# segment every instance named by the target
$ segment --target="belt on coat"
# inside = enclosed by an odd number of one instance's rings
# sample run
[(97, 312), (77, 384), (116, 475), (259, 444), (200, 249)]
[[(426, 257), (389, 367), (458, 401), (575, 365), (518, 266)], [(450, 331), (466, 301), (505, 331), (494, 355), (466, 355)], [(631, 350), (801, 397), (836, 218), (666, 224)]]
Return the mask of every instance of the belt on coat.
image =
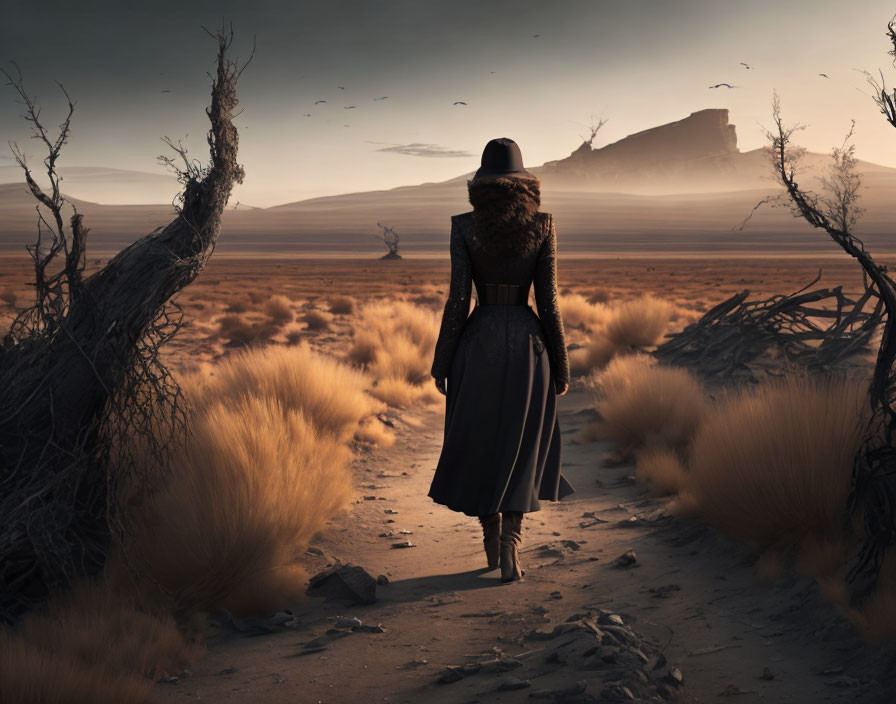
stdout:
[(486, 283), (481, 286), (477, 285), (477, 289), (479, 305), (528, 305), (529, 287), (516, 284), (500, 284)]

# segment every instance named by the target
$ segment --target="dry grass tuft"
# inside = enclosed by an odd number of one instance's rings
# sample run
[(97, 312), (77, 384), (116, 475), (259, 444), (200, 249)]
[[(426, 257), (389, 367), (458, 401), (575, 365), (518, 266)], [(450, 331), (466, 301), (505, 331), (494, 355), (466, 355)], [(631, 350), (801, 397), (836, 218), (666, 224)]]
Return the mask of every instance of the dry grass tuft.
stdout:
[(281, 295), (274, 295), (265, 302), (262, 309), (272, 324), (278, 328), (290, 322), (294, 319), (294, 314), (292, 306), (292, 301), (285, 296)]
[(658, 343), (665, 331), (672, 317), (674, 306), (665, 300), (649, 295), (644, 295), (638, 298), (620, 303), (613, 310), (612, 316), (607, 323), (607, 336), (618, 348), (646, 348)]
[(233, 403), (242, 399), (254, 397), (276, 401), (286, 410), (299, 410), (324, 433), (334, 435), (339, 442), (347, 442), (362, 419), (383, 408), (363, 390), (370, 383), (363, 373), (327, 355), (314, 351), (306, 341), (294, 346), (277, 346), (241, 351), (216, 366), (213, 377), (189, 377), (182, 382), (197, 411), (205, 410), (218, 403)]
[(432, 403), (441, 397), (432, 385), (430, 370), (440, 323), (440, 313), (411, 303), (400, 301), (375, 301), (362, 306), (354, 323), (352, 344), (346, 354), (347, 361), (365, 368), (374, 378), (374, 386), (369, 390), (370, 394), (394, 407), (404, 407), (420, 401)]
[[(252, 396), (213, 404), (191, 420), (192, 439), (174, 463), (168, 484), (135, 526), (140, 553), (148, 560), (153, 576), (176, 595), (179, 608), (225, 607), (237, 613), (262, 613), (300, 598), (304, 588), (302, 572), (296, 573), (296, 563), (313, 537), (350, 498), (352, 488), (349, 470), (350, 450), (333, 435), (323, 433), (301, 409), (286, 407), (279, 399)], [(282, 580), (284, 570), (295, 579)]]
[(619, 350), (617, 346), (605, 336), (597, 335), (580, 348), (574, 349), (569, 352), (570, 373), (578, 375), (582, 375), (605, 368), (608, 363), (615, 357)]
[(306, 324), (306, 329), (314, 331), (327, 330), (332, 319), (330, 314), (314, 309), (312, 309), (305, 312), (299, 319)]
[(725, 393), (713, 413), (707, 416), (694, 437), (687, 486), (706, 521), (720, 530), (759, 549), (797, 547), (808, 539), (819, 541), (840, 536), (853, 459), (860, 446), (866, 403), (867, 381), (843, 377), (814, 378), (802, 375), (767, 381), (756, 388)]
[(349, 315), (354, 313), (356, 307), (354, 298), (346, 295), (333, 296), (329, 301), (329, 309), (332, 314), (341, 315)]
[(590, 302), (582, 295), (578, 293), (572, 293), (559, 297), (559, 305), (563, 317), (564, 327), (572, 329), (592, 330), (601, 327), (607, 323), (610, 309), (601, 304), (596, 305)]
[(193, 376), (184, 381), (185, 394), (191, 402), (191, 439), (175, 459), (167, 485), (146, 510), (134, 509), (133, 524), (139, 553), (147, 559), (154, 577), (176, 594), (179, 608), (225, 607), (237, 613), (263, 613), (302, 597), (305, 576), (297, 562), (314, 535), (346, 504), (352, 493), (349, 441), (356, 433), (367, 442), (391, 442), (390, 433), (358, 429), (364, 420), (385, 407), (363, 391), (368, 381), (362, 373), (316, 351), (304, 343), (294, 347), (272, 347), (239, 352), (218, 366), (213, 377)]
[(83, 581), (69, 591), (51, 598), (44, 611), (27, 614), (15, 632), (0, 631), (0, 677), (3, 704), (64, 703), (118, 704), (122, 702), (148, 704), (153, 701), (153, 681), (162, 676), (172, 676), (203, 655), (206, 649), (197, 642), (196, 634), (184, 635), (165, 610), (153, 608), (101, 581)]
[(668, 447), (683, 453), (706, 412), (706, 401), (700, 382), (689, 370), (658, 365), (650, 355), (637, 353), (613, 359), (602, 372), (589, 374), (586, 381), (594, 396), (596, 409), (601, 416), (605, 433), (614, 440), (623, 456), (629, 456), (638, 448), (650, 446)]
[(673, 451), (664, 447), (648, 447), (635, 452), (635, 474), (637, 478), (646, 483), (655, 495), (677, 495), (685, 485), (687, 479), (686, 470), (679, 456)]

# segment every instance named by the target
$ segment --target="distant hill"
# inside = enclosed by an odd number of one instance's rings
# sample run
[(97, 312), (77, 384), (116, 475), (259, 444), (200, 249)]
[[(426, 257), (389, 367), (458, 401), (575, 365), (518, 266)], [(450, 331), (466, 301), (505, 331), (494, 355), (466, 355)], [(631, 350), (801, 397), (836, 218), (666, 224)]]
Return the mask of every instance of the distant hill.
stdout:
[[(141, 203), (150, 203), (159, 204), (170, 203), (179, 186), (176, 178), (169, 174), (160, 174), (97, 166), (65, 166), (58, 169), (63, 181), (66, 193), (81, 200), (113, 205)], [(11, 183), (22, 183), (22, 169), (17, 165), (0, 165), (0, 184)], [(39, 184), (43, 185), (40, 169), (34, 168), (33, 174)]]
[[(542, 210), (554, 213), (558, 234), (558, 252), (561, 257), (574, 254), (723, 253), (838, 253), (838, 249), (822, 232), (814, 231), (784, 208), (764, 208), (755, 214), (744, 232), (732, 230), (762, 197), (777, 191), (764, 150), (738, 151), (735, 127), (729, 124), (727, 109), (698, 111), (681, 120), (640, 132), (595, 150), (585, 143), (566, 157), (529, 169), (542, 180)], [(268, 208), (228, 208), (224, 213), (219, 253), (256, 251), (285, 254), (354, 254), (374, 256), (385, 252), (376, 223), (382, 221), (396, 228), (401, 237), (401, 253), (446, 256), (451, 215), (470, 210), (465, 184), (471, 172), (447, 180), (381, 190), (313, 198)], [(80, 200), (77, 206), (90, 228), (91, 251), (112, 252), (170, 220), (174, 212), (169, 205), (104, 205)], [(872, 252), (896, 252), (891, 204), (896, 188), (896, 169), (861, 161), (864, 182), (861, 205), (867, 209), (858, 232)], [(0, 186), (0, 251), (20, 250), (35, 234), (34, 202), (21, 184)], [(805, 162), (816, 175), (829, 158), (825, 155), (808, 153)], [(800, 182), (811, 188), (814, 179), (807, 175)], [(165, 203), (178, 191), (176, 185), (169, 190)]]

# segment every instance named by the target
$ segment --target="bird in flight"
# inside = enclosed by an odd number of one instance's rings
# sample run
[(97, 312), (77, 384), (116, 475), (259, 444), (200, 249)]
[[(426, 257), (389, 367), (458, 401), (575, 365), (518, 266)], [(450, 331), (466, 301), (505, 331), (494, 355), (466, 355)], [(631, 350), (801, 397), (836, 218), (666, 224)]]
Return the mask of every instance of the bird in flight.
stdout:
[(829, 76), (825, 73), (819, 73), (818, 75), (822, 77), (828, 78), (829, 80)]
[(352, 109), (356, 107), (357, 106), (352, 105), (350, 106), (344, 106), (344, 109)]
[(383, 97), (373, 99), (376, 101), (386, 99), (389, 97), (387, 96), (381, 96)]
[(310, 115), (312, 114), (303, 114), (303, 116), (308, 117), (312, 116)]
[(753, 67), (748, 64), (744, 62), (740, 62), (741, 65), (745, 67), (745, 69), (752, 69)]
[(314, 104), (324, 103), (328, 102), (325, 100), (316, 100)]
[(467, 103), (462, 101), (456, 101), (452, 104), (456, 105), (460, 104), (461, 105), (467, 105)]
[(709, 86), (709, 88), (713, 89), (715, 88), (726, 87), (730, 89), (735, 88), (738, 86), (734, 86), (728, 83), (720, 83), (718, 84)]
[(490, 74), (494, 74), (496, 72), (494, 71), (490, 71)]
[(172, 91), (170, 90), (164, 89), (166, 90), (161, 90), (162, 93), (169, 93)]
[(340, 86), (338, 86), (336, 87), (342, 90), (344, 90), (344, 87)]
[(533, 35), (533, 39), (534, 38), (540, 37), (540, 34), (537, 34)]

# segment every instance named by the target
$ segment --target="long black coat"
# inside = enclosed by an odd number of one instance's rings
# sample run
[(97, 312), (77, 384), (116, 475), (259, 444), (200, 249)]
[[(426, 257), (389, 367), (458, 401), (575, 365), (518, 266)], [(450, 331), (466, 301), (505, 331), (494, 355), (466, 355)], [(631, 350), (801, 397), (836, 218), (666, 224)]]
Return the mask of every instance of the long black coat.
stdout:
[[(471, 516), (507, 511), (533, 512), (540, 509), (539, 500), (558, 500), (574, 491), (561, 472), (561, 441), (556, 394), (569, 380), (568, 361), (563, 325), (558, 306), (556, 267), (556, 235), (552, 214), (537, 212), (528, 233), (520, 233), (519, 246), (503, 251), (489, 251), (476, 237), (472, 212), (451, 216), (451, 280), (431, 372), (436, 379), (448, 377), (443, 446), (429, 493), (434, 501)], [(476, 305), (468, 318), (473, 282), (481, 300), (486, 284), (519, 284), (527, 293), (533, 284), (538, 314), (528, 305)]]

